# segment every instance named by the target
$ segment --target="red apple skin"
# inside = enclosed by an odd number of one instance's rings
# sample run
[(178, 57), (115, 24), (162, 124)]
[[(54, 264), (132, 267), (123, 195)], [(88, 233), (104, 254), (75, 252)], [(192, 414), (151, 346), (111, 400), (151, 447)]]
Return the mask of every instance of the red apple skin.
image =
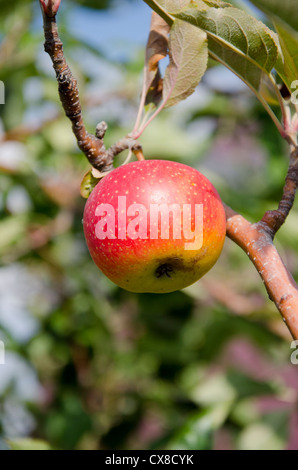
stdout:
[[(131, 292), (167, 293), (182, 289), (192, 284), (202, 277), (216, 262), (222, 250), (226, 232), (226, 221), (224, 207), (216, 190), (209, 180), (197, 170), (180, 163), (160, 160), (145, 160), (127, 164), (114, 170), (100, 181), (92, 192), (85, 206), (83, 223), (86, 240), (90, 253), (95, 263), (105, 275), (117, 285)], [(203, 204), (203, 245), (198, 249), (185, 250), (185, 244), (191, 240), (185, 239), (182, 232), (182, 239), (174, 239), (171, 229), (169, 239), (150, 239), (149, 214), (148, 221), (147, 239), (118, 239), (118, 196), (126, 196), (127, 207), (135, 203), (143, 204), (149, 212), (150, 204), (191, 204), (191, 226), (194, 230), (195, 204)], [(96, 225), (102, 217), (95, 214), (97, 207), (101, 204), (110, 204), (115, 208), (116, 220), (115, 239), (99, 239), (96, 235)], [(170, 216), (170, 228), (174, 217)], [(135, 217), (126, 217), (128, 222)]]

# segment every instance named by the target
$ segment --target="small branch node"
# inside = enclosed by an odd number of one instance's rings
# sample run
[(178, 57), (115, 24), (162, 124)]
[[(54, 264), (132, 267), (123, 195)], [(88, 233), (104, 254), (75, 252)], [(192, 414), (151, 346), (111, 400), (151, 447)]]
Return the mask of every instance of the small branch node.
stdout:
[(40, 4), (42, 8), (43, 13), (46, 17), (50, 18), (54, 18), (56, 15), (58, 11), (60, 6), (61, 0), (40, 0)]
[(96, 131), (95, 134), (98, 139), (102, 140), (104, 137), (108, 128), (108, 126), (106, 122), (105, 121), (101, 121), (96, 127)]

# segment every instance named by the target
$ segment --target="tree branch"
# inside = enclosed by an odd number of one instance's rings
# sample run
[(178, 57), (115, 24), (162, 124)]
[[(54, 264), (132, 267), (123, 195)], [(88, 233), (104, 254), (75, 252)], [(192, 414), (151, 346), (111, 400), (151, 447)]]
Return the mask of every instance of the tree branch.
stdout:
[(290, 163), (283, 190), (282, 198), (281, 199), (277, 210), (269, 211), (266, 212), (261, 221), (266, 225), (270, 235), (273, 241), (273, 239), (276, 233), (285, 221), (294, 203), (295, 199), (296, 192), (298, 185), (298, 146), (292, 151)]
[(60, 99), (66, 115), (72, 123), (72, 128), (80, 149), (86, 156), (91, 165), (102, 173), (113, 169), (113, 160), (115, 156), (124, 150), (131, 149), (140, 159), (141, 151), (141, 145), (130, 136), (124, 138), (107, 150), (104, 145), (103, 138), (108, 125), (101, 123), (97, 126), (96, 135), (91, 134), (86, 130), (83, 119), (77, 82), (73, 76), (64, 56), (62, 42), (59, 36), (56, 20), (56, 14), (60, 4), (60, 0), (39, 0), (42, 8), (45, 40), (44, 46), (52, 61), (57, 79)]
[(227, 221), (227, 235), (232, 240), (247, 254), (253, 263), (261, 277), (264, 283), (270, 299), (275, 303), (294, 339), (298, 339), (298, 288), (296, 283), (284, 264), (273, 243), (272, 238), (268, 230), (268, 226), (262, 221), (255, 224), (252, 224), (243, 217), (225, 205)]
[(56, 75), (58, 83), (60, 99), (66, 115), (72, 121), (72, 128), (76, 138), (79, 147), (86, 156), (93, 167), (102, 172), (105, 168), (110, 169), (112, 162), (107, 159), (103, 141), (88, 133), (83, 122), (82, 113), (77, 82), (73, 76), (63, 54), (63, 45), (58, 33), (58, 29), (56, 21), (56, 16), (47, 16), (46, 10), (42, 9), (43, 17), (45, 40), (45, 50), (51, 58)]

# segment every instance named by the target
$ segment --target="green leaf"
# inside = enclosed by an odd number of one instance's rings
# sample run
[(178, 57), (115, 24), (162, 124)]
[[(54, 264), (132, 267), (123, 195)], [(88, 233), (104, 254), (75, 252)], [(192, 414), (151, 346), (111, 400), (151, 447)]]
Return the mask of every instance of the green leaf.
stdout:
[(3, 219), (0, 223), (0, 231), (1, 235), (0, 240), (0, 252), (1, 256), (5, 254), (10, 246), (12, 246), (20, 240), (23, 240), (26, 235), (26, 231), (28, 222), (27, 216), (21, 215), (15, 215), (8, 218)]
[(276, 70), (283, 80), (290, 92), (292, 83), (292, 82), (298, 79), (298, 35), (295, 31), (291, 31), (282, 25), (282, 23), (275, 22), (275, 27), (278, 33), (279, 38), (283, 56), (283, 59), (277, 62), (275, 66)]
[(242, 399), (252, 396), (257, 396), (262, 395), (267, 396), (272, 395), (278, 392), (278, 387), (276, 384), (268, 382), (269, 381), (264, 382), (256, 380), (241, 372), (236, 370), (231, 370), (226, 374), (226, 378), (228, 382), (233, 388), (237, 393), (238, 397)]
[(85, 175), (81, 183), (80, 188), (80, 192), (82, 197), (86, 199), (88, 199), (88, 198), (95, 187), (103, 176), (97, 170), (93, 169), (90, 169)]
[(282, 2), (279, 0), (251, 0), (252, 2), (269, 16), (273, 22), (278, 35), (281, 50), (277, 61), (275, 65), (275, 69), (289, 90), (290, 92), (292, 83), (298, 78), (298, 2), (295, 0), (285, 0)]
[(41, 440), (25, 438), (21, 439), (9, 440), (7, 442), (11, 450), (51, 450), (51, 448), (49, 444)]
[(276, 21), (280, 21), (281, 20), (292, 28), (296, 31), (298, 31), (298, 4), (297, 0), (250, 0), (251, 2), (265, 13)]
[(275, 123), (279, 128), (280, 124), (276, 116), (272, 110), (269, 104), (279, 104), (276, 98), (275, 89), (271, 89), (273, 86), (271, 82), (271, 76), (268, 75), (255, 65), (246, 59), (247, 58), (239, 55), (232, 50), (227, 49), (217, 42), (210, 38), (208, 42), (209, 48), (209, 52), (210, 56), (227, 67), (241, 79), (253, 91)]
[(223, 402), (211, 408), (206, 409), (197, 413), (190, 418), (176, 436), (170, 443), (168, 447), (169, 449), (178, 450), (210, 450), (212, 447), (213, 433), (222, 426), (229, 414), (233, 402)]
[(233, 7), (219, 8), (209, 8), (206, 5), (205, 9), (200, 8), (196, 9), (193, 8), (174, 15), (175, 16), (196, 26), (207, 32), (209, 37), (226, 49), (235, 53), (241, 57), (245, 58), (254, 65), (265, 72), (270, 73), (278, 57), (278, 49), (273, 32), (262, 23), (245, 12)]
[(202, 406), (214, 406), (215, 404), (233, 402), (237, 398), (237, 394), (235, 389), (233, 385), (228, 381), (227, 377), (223, 374), (219, 373), (209, 377), (208, 375), (200, 382), (198, 382), (190, 392), (190, 396), (193, 401), (198, 404)]
[(208, 46), (210, 56), (227, 67), (246, 83), (259, 99), (279, 129), (281, 129), (280, 123), (263, 95), (263, 83), (266, 76), (271, 77), (270, 73), (277, 60), (279, 52), (277, 35), (261, 22), (257, 20), (245, 12), (233, 7), (217, 8), (208, 7), (205, 3), (204, 7), (193, 8), (174, 15), (175, 16), (196, 26), (206, 32), (208, 36)]
[(208, 43), (210, 56), (227, 67), (246, 83), (254, 92), (258, 93), (260, 88), (263, 73), (261, 69), (247, 59), (246, 57), (240, 56), (234, 51), (225, 47), (221, 44), (212, 38), (209, 38)]
[(191, 95), (200, 81), (206, 70), (207, 66), (208, 56), (207, 37), (206, 33), (181, 20), (176, 20), (171, 29), (169, 41), (169, 49), (170, 63), (166, 70), (163, 85), (163, 98), (166, 102), (166, 107), (172, 106)]
[(262, 417), (262, 421), (258, 421), (247, 426), (240, 433), (238, 439), (238, 445), (240, 450), (283, 450), (287, 447), (288, 433), (287, 426), (288, 424), (289, 414), (288, 410), (282, 410), (280, 411), (276, 411)]

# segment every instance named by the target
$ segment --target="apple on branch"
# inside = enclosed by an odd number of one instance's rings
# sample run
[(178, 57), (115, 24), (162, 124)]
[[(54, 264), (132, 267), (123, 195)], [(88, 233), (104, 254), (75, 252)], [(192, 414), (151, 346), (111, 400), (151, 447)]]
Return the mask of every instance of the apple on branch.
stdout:
[(216, 262), (223, 247), (226, 231), (226, 221), (224, 207), (216, 190), (207, 178), (195, 169), (176, 162), (157, 160), (146, 160), (127, 164), (114, 170), (100, 181), (92, 192), (86, 204), (83, 219), (85, 236), (91, 256), (103, 273), (116, 284), (129, 291), (136, 292), (167, 293), (187, 287), (202, 277)]

